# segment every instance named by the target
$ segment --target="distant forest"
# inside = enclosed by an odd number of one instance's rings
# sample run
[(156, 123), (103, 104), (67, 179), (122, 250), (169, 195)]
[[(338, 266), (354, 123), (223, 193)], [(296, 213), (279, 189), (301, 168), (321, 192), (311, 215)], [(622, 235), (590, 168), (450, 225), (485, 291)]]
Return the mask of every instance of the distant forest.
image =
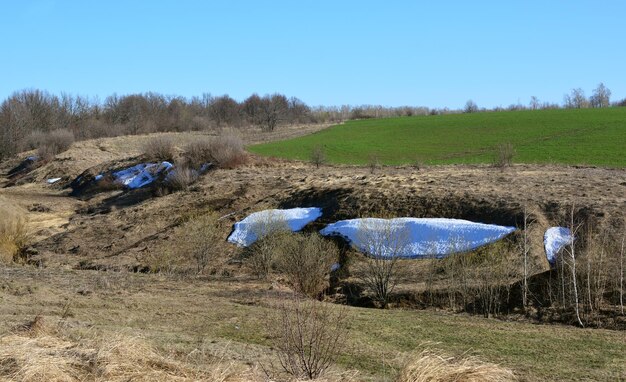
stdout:
[(223, 127), (238, 128), (256, 127), (270, 132), (282, 124), (293, 125), (319, 123), (336, 123), (352, 119), (379, 118), (471, 112), (534, 109), (573, 108), (626, 106), (626, 99), (610, 104), (610, 89), (600, 84), (589, 98), (585, 97), (583, 90), (579, 88), (566, 95), (562, 105), (541, 102), (534, 96), (528, 105), (515, 104), (504, 108), (484, 109), (469, 99), (464, 109), (435, 109), (414, 106), (386, 107), (377, 105), (343, 106), (309, 106), (298, 98), (275, 94), (261, 96), (254, 94), (240, 102), (227, 95), (216, 96), (206, 93), (198, 97), (187, 98), (176, 96), (167, 96), (152, 92), (119, 96), (115, 94), (107, 97), (103, 102), (97, 99), (67, 94), (55, 95), (42, 90), (30, 89), (16, 92), (3, 101), (0, 107), (0, 160), (23, 150), (31, 148), (34, 138), (58, 130), (71, 133), (77, 140), (170, 131), (199, 131)]

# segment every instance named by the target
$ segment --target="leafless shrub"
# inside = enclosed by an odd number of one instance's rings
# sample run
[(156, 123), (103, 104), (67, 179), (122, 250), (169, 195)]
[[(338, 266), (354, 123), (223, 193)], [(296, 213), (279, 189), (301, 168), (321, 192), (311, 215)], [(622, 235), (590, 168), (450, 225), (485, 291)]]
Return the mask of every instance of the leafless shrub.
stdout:
[(176, 153), (173, 140), (171, 138), (162, 136), (152, 138), (145, 143), (143, 147), (143, 152), (148, 160), (161, 161), (171, 161), (175, 158)]
[(379, 156), (376, 154), (369, 154), (368, 157), (367, 167), (369, 168), (371, 174), (372, 174), (381, 166)]
[(312, 149), (311, 154), (311, 163), (315, 165), (317, 169), (318, 168), (323, 164), (326, 162), (326, 155), (324, 150), (322, 146), (318, 145), (317, 145)]
[(396, 286), (406, 275), (399, 262), (409, 243), (410, 235), (406, 227), (394, 223), (388, 219), (369, 219), (362, 222), (359, 228), (358, 240), (364, 248), (369, 257), (365, 260), (363, 266), (354, 273), (363, 283), (368, 290), (373, 294), (374, 298), (383, 308), (387, 307), (390, 295)]
[(224, 132), (210, 141), (210, 155), (214, 163), (220, 167), (225, 168), (233, 168), (245, 162), (245, 153), (242, 139), (234, 131), (224, 131)]
[(515, 155), (515, 150), (512, 144), (508, 143), (499, 144), (496, 149), (494, 161), (494, 166), (501, 168), (510, 167), (513, 162), (513, 158)]
[(220, 232), (217, 220), (218, 216), (214, 213), (207, 213), (185, 223), (182, 228), (184, 236), (180, 242), (182, 247), (196, 262), (198, 274), (202, 272), (211, 264), (215, 265), (221, 254), (218, 251), (216, 246), (220, 239)]
[(27, 221), (23, 213), (16, 208), (12, 208), (3, 197), (0, 201), (0, 216), (3, 216), (0, 220), (0, 263), (9, 263), (18, 259), (19, 255), (27, 245), (29, 238), (29, 233), (27, 227)]
[(311, 297), (317, 296), (326, 288), (328, 283), (327, 279), (331, 267), (338, 259), (338, 250), (336, 246), (332, 241), (326, 240), (317, 234), (292, 234), (283, 236), (284, 240), (280, 243), (278, 259), (278, 267), (287, 277), (289, 282), (296, 292), (304, 294)]
[(212, 155), (213, 146), (214, 146), (210, 138), (206, 137), (202, 137), (189, 143), (184, 149), (185, 153), (185, 157), (187, 161), (191, 167), (196, 168), (206, 163), (211, 163), (214, 159)]
[[(341, 351), (342, 345), (346, 337), (345, 320), (345, 310), (330, 304), (309, 300), (305, 300), (294, 294), (292, 300), (284, 302), (277, 307), (279, 317), (278, 334), (274, 344), (281, 366), (284, 371), (297, 378), (313, 380), (323, 376)], [(272, 329), (276, 331), (276, 321), (272, 320)]]
[(272, 213), (268, 213), (259, 219), (251, 230), (258, 239), (246, 250), (249, 254), (247, 260), (248, 265), (256, 276), (260, 278), (266, 278), (270, 273), (276, 262), (277, 255), (284, 245), (286, 241), (290, 240), (290, 233), (287, 223), (282, 217)]
[(166, 179), (166, 183), (169, 188), (176, 191), (186, 190), (192, 184), (197, 180), (199, 175), (197, 171), (193, 169), (182, 163), (178, 163), (168, 174)]
[(477, 358), (468, 356), (464, 357), (451, 357), (435, 351), (426, 350), (409, 358), (406, 362), (398, 377), (396, 378), (396, 382), (447, 382), (458, 381), (477, 382), (481, 381), (488, 382), (506, 382), (518, 380), (511, 370), (495, 364), (483, 362)]
[(47, 160), (51, 159), (58, 154), (68, 150), (74, 142), (74, 136), (72, 132), (68, 130), (60, 129), (62, 130), (56, 130), (39, 137), (40, 140), (38, 150), (38, 157), (42, 160)]

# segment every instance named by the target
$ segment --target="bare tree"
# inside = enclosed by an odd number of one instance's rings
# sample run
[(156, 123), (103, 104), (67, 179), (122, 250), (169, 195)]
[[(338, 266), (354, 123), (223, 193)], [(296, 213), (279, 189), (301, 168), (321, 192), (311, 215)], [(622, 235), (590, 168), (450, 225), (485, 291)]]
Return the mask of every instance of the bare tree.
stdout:
[(579, 88), (572, 89), (572, 90), (570, 95), (565, 95), (564, 98), (565, 108), (585, 108), (589, 107), (589, 103), (586, 97), (583, 89)]
[(390, 219), (363, 219), (358, 230), (358, 241), (363, 250), (370, 256), (365, 262), (364, 267), (357, 272), (358, 277), (374, 296), (375, 300), (380, 303), (383, 308), (387, 307), (391, 293), (404, 276), (404, 271), (399, 263), (402, 256), (406, 253), (410, 238), (410, 233), (404, 224), (395, 222)]
[[(295, 293), (290, 302), (284, 302), (275, 309), (279, 314), (278, 336), (275, 342), (275, 346), (282, 369), (297, 378), (303, 378), (313, 380), (322, 376), (340, 353), (346, 336), (346, 331), (344, 324), (346, 315), (344, 308), (338, 308), (333, 305), (311, 300), (304, 300)], [(276, 319), (271, 319), (267, 324), (272, 332), (276, 332)], [(274, 318), (272, 314), (268, 317)]]
[(528, 308), (528, 287), (529, 265), (530, 249), (529, 230), (532, 223), (528, 214), (527, 207), (524, 207), (523, 226), (523, 237), (521, 245), (522, 245), (523, 257), (523, 279), (522, 300), (524, 309)]
[(540, 103), (539, 99), (535, 96), (531, 96), (530, 103), (529, 105), (532, 110), (536, 110), (540, 108)]
[(625, 251), (626, 231), (622, 236), (621, 246), (620, 253), (620, 277), (619, 275), (620, 280), (620, 284), (619, 288), (620, 292), (620, 300), (621, 314), (624, 315), (624, 259)]
[(317, 145), (315, 146), (314, 146), (311, 152), (311, 162), (318, 168), (323, 164), (326, 162), (326, 157), (325, 152), (322, 146), (321, 145)]
[(570, 242), (565, 251), (566, 257), (565, 261), (567, 262), (571, 272), (572, 291), (574, 302), (574, 309), (578, 323), (581, 327), (585, 327), (580, 317), (579, 300), (579, 295), (577, 277), (575, 243), (575, 237), (581, 227), (581, 224), (575, 222), (574, 217), (575, 207), (572, 205), (569, 222), (571, 235)]
[(610, 107), (610, 101), (611, 91), (601, 82), (594, 91), (593, 95), (590, 98), (590, 103), (591, 107), (597, 108)]
[(473, 113), (478, 111), (478, 107), (476, 103), (472, 100), (471, 99), (467, 101), (465, 106), (464, 108), (464, 112), (467, 113)]

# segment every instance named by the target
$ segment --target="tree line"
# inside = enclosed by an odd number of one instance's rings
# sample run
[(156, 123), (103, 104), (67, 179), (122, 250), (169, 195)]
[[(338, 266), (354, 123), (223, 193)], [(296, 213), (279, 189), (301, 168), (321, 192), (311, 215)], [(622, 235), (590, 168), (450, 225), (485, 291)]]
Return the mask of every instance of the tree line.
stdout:
[[(207, 93), (189, 98), (177, 96), (167, 96), (152, 92), (124, 95), (112, 94), (102, 102), (98, 99), (64, 93), (57, 95), (38, 89), (16, 91), (0, 104), (0, 160), (28, 148), (33, 134), (40, 136), (58, 130), (67, 130), (77, 140), (170, 131), (197, 131), (224, 127), (241, 128), (256, 127), (270, 132), (282, 124), (338, 123), (346, 120), (460, 113), (468, 113), (489, 110), (479, 108), (473, 100), (468, 101), (464, 109), (435, 109), (419, 106), (388, 107), (379, 105), (310, 106), (297, 98), (277, 93), (264, 95), (253, 94), (240, 102), (227, 95), (215, 96)], [(489, 111), (529, 109), (572, 108), (626, 106), (626, 99), (610, 104), (611, 91), (600, 83), (591, 97), (586, 98), (582, 89), (574, 89), (565, 96), (563, 105), (543, 103), (533, 96), (528, 106), (512, 105), (506, 109), (498, 107)]]

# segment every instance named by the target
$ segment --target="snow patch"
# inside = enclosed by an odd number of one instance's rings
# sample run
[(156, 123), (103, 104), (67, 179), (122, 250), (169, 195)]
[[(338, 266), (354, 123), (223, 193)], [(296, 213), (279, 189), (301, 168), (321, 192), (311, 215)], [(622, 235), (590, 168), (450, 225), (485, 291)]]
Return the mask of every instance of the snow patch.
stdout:
[(573, 237), (570, 229), (565, 227), (551, 227), (547, 229), (544, 235), (544, 246), (548, 262), (552, 265), (554, 265), (556, 261), (556, 257), (559, 251), (567, 245), (571, 243), (574, 238)]
[(165, 161), (160, 163), (143, 163), (115, 172), (112, 174), (116, 182), (130, 189), (135, 189), (143, 187), (155, 181), (160, 174), (170, 170), (174, 166), (169, 162)]
[(383, 257), (421, 258), (430, 257), (441, 258), (454, 253), (465, 252), (496, 241), (515, 231), (514, 227), (486, 224), (457, 219), (435, 218), (399, 218), (389, 219), (365, 218), (359, 219), (342, 220), (329, 225), (319, 232), (325, 236), (341, 236), (362, 252)]
[(254, 243), (258, 238), (279, 230), (289, 230), (293, 232), (300, 230), (309, 223), (319, 218), (322, 214), (321, 209), (316, 207), (308, 208), (272, 209), (253, 213), (234, 225), (234, 229), (227, 241), (238, 245), (239, 246), (246, 247)]
[(47, 182), (49, 184), (53, 184), (61, 180), (62, 178), (58, 177), (60, 178), (51, 178), (47, 179), (46, 183)]

